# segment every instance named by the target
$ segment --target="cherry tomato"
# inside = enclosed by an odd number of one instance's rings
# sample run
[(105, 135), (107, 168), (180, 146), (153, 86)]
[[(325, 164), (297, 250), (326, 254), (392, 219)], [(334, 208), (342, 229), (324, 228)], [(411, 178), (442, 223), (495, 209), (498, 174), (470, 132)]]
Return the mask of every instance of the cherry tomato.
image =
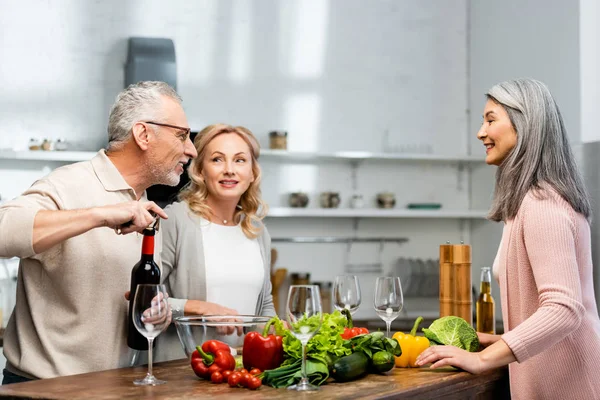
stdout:
[(248, 370), (244, 368), (243, 368), (238, 371), (238, 372), (243, 375), (243, 374), (248, 373)]
[(226, 370), (221, 372), (225, 381), (226, 381), (233, 372), (234, 371), (228, 370)]
[(262, 371), (260, 369), (256, 368), (255, 368), (248, 372), (253, 376), (261, 374)]
[(221, 372), (221, 367), (220, 367), (214, 363), (208, 368), (208, 372), (211, 376), (214, 372)]
[(222, 383), (224, 378), (222, 373), (218, 371), (216, 371), (211, 374), (211, 382), (217, 384)]
[(262, 383), (261, 379), (256, 376), (254, 376), (249, 379), (247, 384), (247, 388), (251, 390), (255, 390), (261, 386), (262, 384)]
[(242, 379), (241, 377), (240, 383), (243, 387), (247, 387), (248, 382), (253, 376), (249, 373), (244, 373), (246, 374), (242, 374)]
[(235, 372), (231, 373), (228, 379), (228, 383), (230, 387), (238, 387), (239, 383), (240, 385), (241, 374), (238, 372)]

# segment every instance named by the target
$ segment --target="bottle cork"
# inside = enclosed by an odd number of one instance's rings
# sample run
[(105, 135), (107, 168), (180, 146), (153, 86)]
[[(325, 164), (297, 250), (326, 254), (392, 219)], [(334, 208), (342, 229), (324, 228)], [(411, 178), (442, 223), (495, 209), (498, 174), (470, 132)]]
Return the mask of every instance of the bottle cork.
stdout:
[(473, 324), (473, 311), (471, 268), (471, 248), (469, 245), (462, 244), (458, 245), (453, 245), (452, 254), (453, 252), (452, 267), (455, 273), (455, 315), (464, 319), (471, 325)]
[(439, 261), (440, 265), (439, 282), (439, 293), (440, 313), (440, 317), (454, 315), (455, 283), (453, 265), (453, 245), (448, 243), (440, 246), (440, 254)]

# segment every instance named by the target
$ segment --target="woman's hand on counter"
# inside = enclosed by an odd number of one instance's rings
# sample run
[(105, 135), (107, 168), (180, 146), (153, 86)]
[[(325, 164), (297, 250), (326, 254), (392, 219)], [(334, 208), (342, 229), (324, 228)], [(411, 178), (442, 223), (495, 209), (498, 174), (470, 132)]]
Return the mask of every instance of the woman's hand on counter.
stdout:
[(447, 366), (453, 366), (474, 374), (477, 374), (509, 364), (517, 360), (515, 356), (504, 340), (500, 338), (480, 352), (471, 352), (452, 346), (432, 346), (422, 352), (417, 358), (417, 366), (423, 366), (432, 362), (431, 369)]
[(419, 366), (423, 366), (432, 362), (431, 368), (433, 369), (448, 366), (453, 366), (474, 374), (478, 374), (485, 371), (479, 352), (469, 352), (454, 346), (437, 346), (432, 346), (423, 351), (417, 358), (416, 363)]

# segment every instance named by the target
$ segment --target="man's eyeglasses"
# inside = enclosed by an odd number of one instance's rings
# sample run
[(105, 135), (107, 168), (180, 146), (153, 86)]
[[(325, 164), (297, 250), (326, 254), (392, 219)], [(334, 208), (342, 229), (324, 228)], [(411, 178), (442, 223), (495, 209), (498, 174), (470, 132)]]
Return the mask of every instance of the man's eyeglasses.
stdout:
[(185, 132), (184, 134), (178, 136), (182, 142), (185, 142), (189, 138), (191, 130), (191, 128), (182, 127), (174, 125), (149, 121), (144, 121), (144, 123), (150, 124), (158, 126), (173, 128)]

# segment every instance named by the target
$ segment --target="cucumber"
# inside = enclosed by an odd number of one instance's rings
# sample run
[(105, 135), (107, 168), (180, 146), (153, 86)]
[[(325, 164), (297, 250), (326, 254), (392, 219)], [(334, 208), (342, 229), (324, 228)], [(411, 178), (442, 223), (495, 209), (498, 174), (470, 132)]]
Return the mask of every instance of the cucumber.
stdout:
[(328, 371), (332, 371), (335, 361), (336, 361), (341, 357), (330, 354), (332, 353), (327, 353), (325, 357), (326, 362), (327, 360)]
[(347, 382), (359, 378), (368, 372), (369, 359), (364, 353), (360, 351), (340, 358), (334, 362), (332, 373), (334, 379), (339, 382)]
[(393, 354), (387, 351), (379, 351), (373, 355), (373, 357), (371, 366), (375, 373), (384, 373), (390, 371), (394, 367), (395, 361)]

